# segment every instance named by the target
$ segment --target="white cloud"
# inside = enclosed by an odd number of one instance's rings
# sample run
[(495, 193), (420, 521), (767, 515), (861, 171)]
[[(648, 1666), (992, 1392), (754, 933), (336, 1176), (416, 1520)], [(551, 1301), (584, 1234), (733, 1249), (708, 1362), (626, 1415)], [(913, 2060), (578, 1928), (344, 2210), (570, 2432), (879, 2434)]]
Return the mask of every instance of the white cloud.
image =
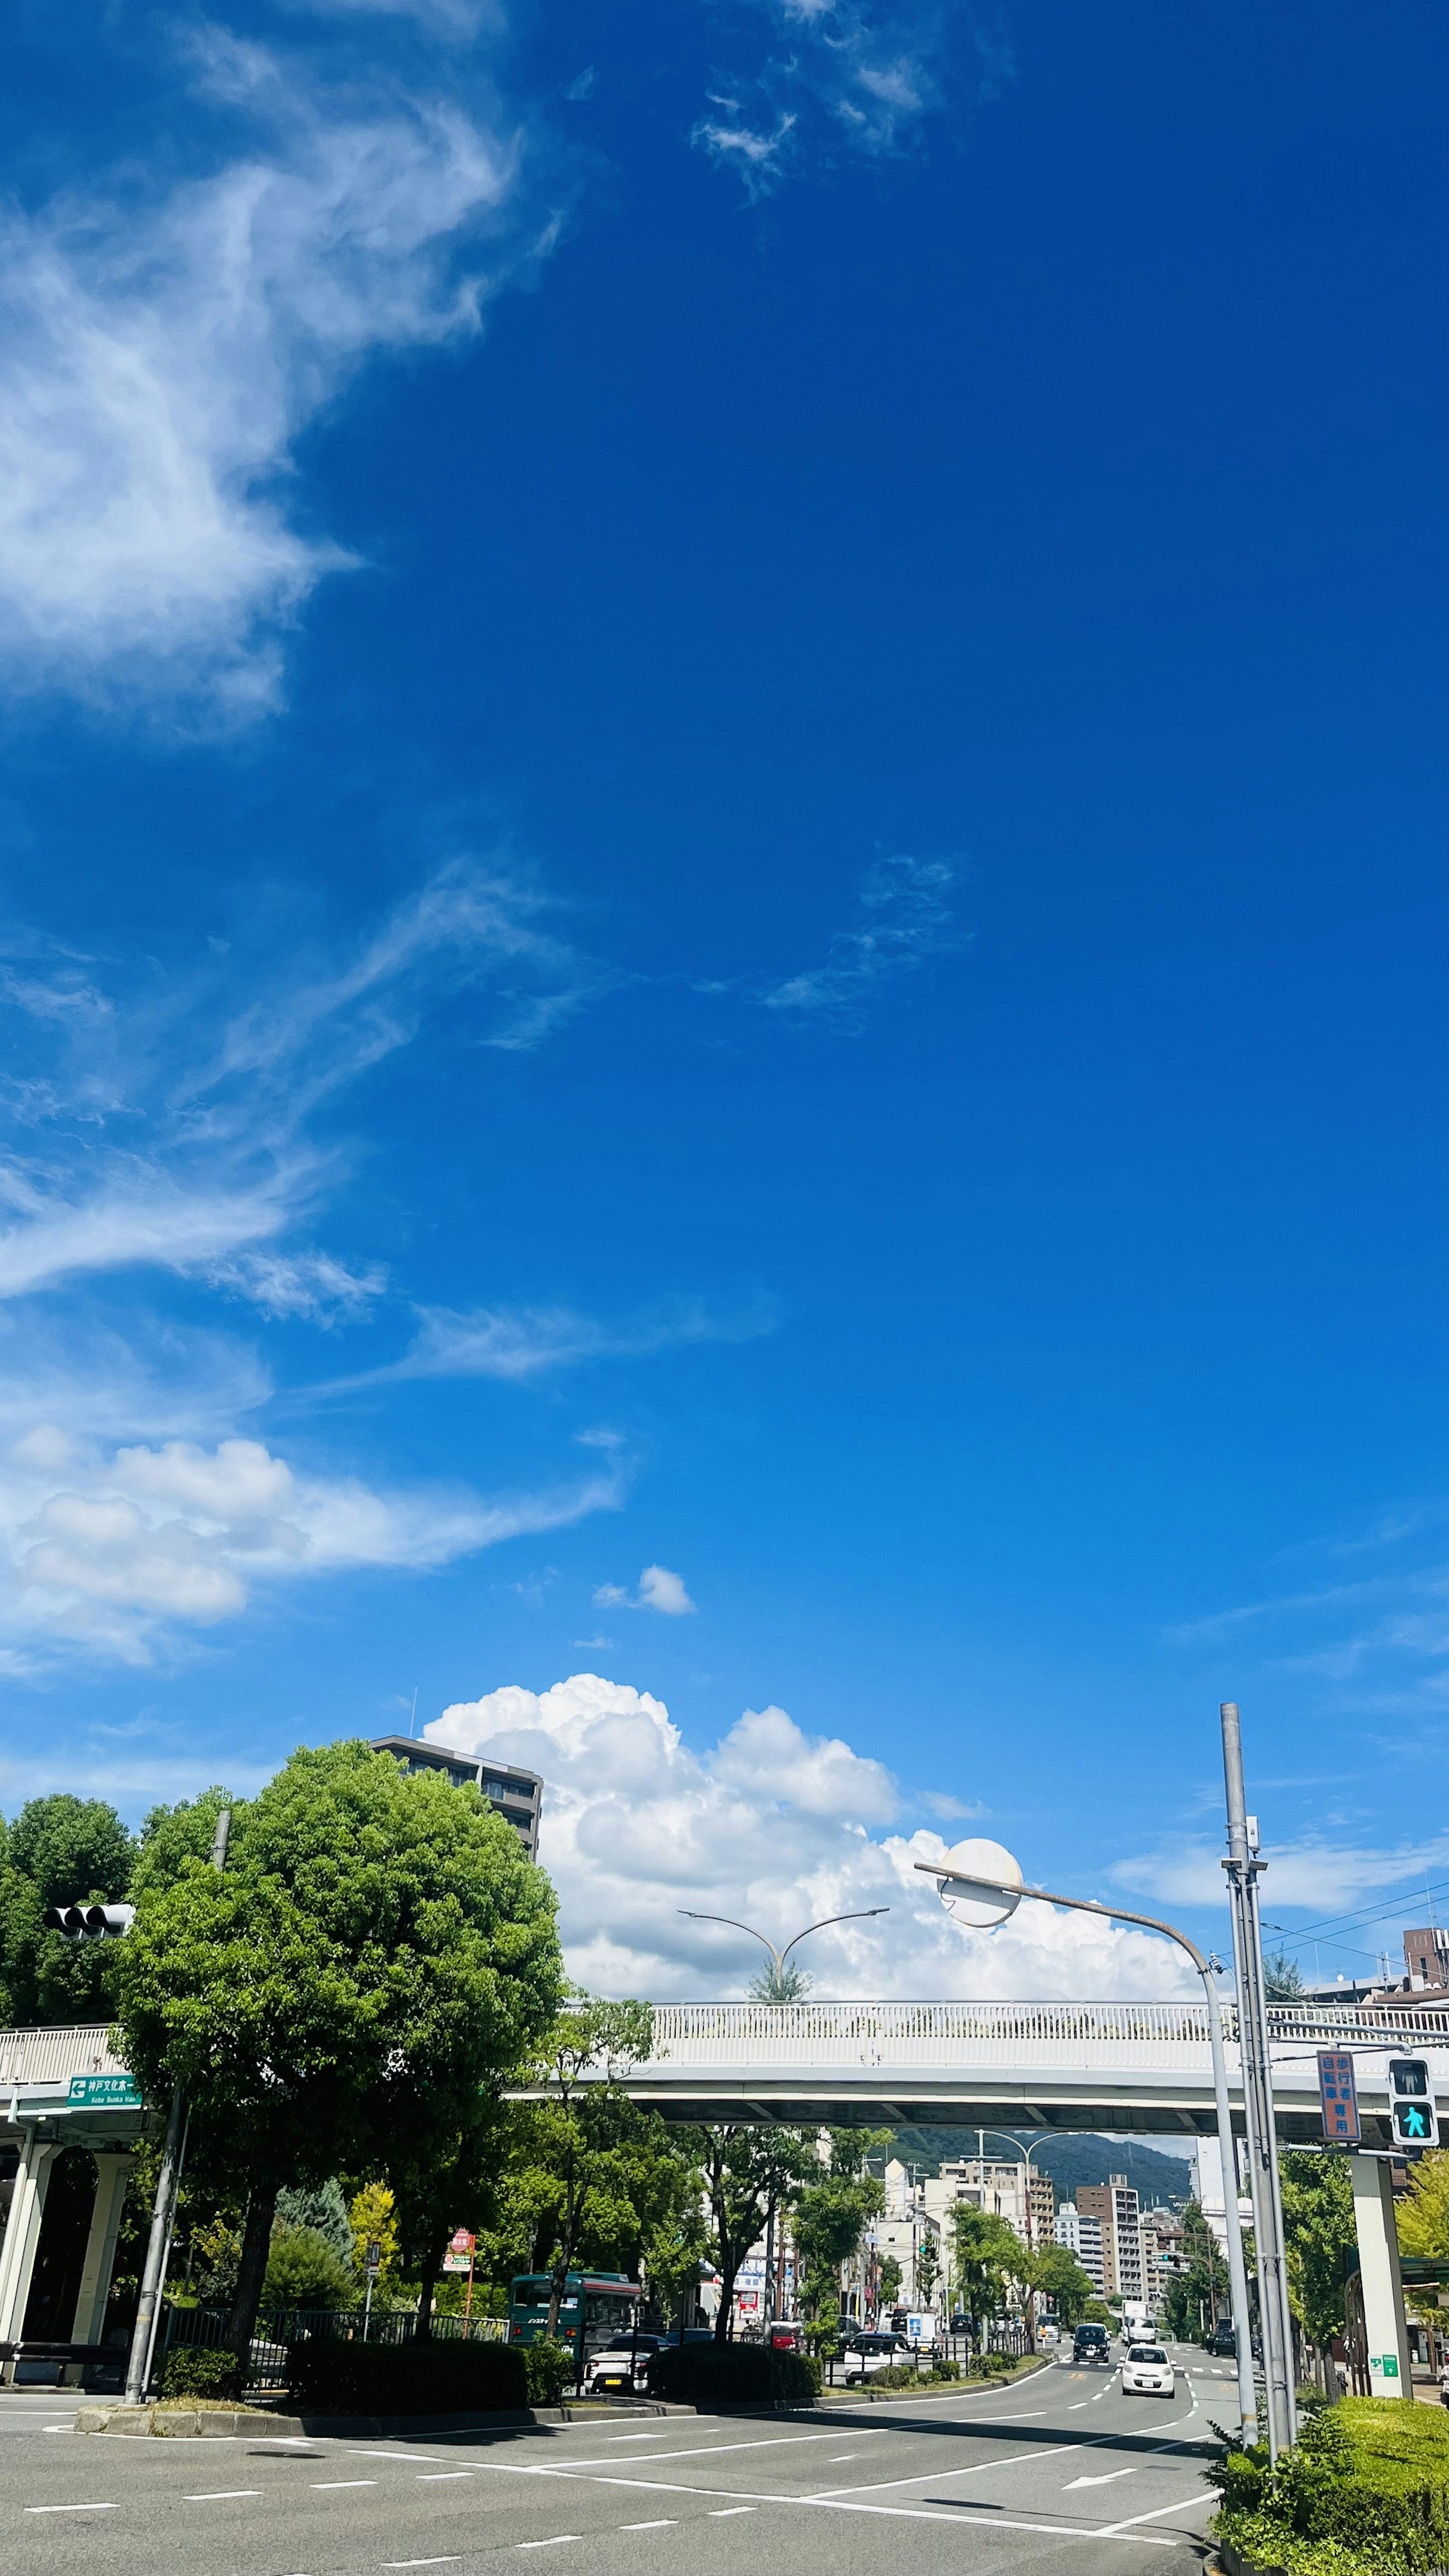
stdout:
[(326, 1254), (304, 1253), (293, 1256), (251, 1253), (212, 1266), (207, 1275), (215, 1286), (234, 1289), (273, 1319), (295, 1317), (326, 1325), (358, 1314), (385, 1291), (388, 1273), (378, 1264), (356, 1273)]
[(474, 337), (485, 301), (544, 246), (519, 239), (521, 138), (500, 111), (468, 114), (455, 95), (409, 96), (375, 81), (328, 90), (298, 57), (283, 58), (209, 28), (193, 44), (199, 86), (251, 125), (251, 147), (226, 166), (143, 203), (133, 172), (109, 197), (67, 195), (36, 214), (12, 213), (0, 236), (0, 641), (14, 687), (56, 682), (105, 699), (162, 694), (227, 721), (246, 720), (281, 700), (283, 633), (318, 581), (356, 561), (340, 544), (307, 528), (286, 487), (295, 441), (356, 370), (373, 356)]
[(0, 1633), (9, 1634), (12, 1666), (64, 1645), (125, 1661), (144, 1662), (175, 1629), (202, 1628), (241, 1614), (257, 1587), (373, 1567), (426, 1571), (519, 1534), (561, 1526), (620, 1499), (619, 1477), (609, 1469), (548, 1492), (491, 1498), (438, 1488), (382, 1492), (355, 1478), (311, 1474), (251, 1439), (227, 1438), (208, 1448), (187, 1439), (102, 1450), (55, 1424), (37, 1424), (13, 1443), (0, 1465)]
[[(1269, 1866), (1260, 1884), (1263, 1904), (1270, 1909), (1307, 1908), (1318, 1914), (1341, 1911), (1362, 1895), (1382, 1888), (1395, 1888), (1449, 1862), (1449, 1829), (1394, 1848), (1331, 1843), (1327, 1838), (1264, 1848), (1262, 1856)], [(1112, 1868), (1111, 1876), (1124, 1890), (1168, 1904), (1221, 1905), (1225, 1900), (1221, 1845), (1211, 1847), (1187, 1845), (1127, 1858)]]
[(631, 1596), (625, 1588), (608, 1584), (598, 1587), (593, 1596), (596, 1605), (610, 1608), (651, 1609), (670, 1617), (693, 1614), (697, 1607), (689, 1596), (682, 1577), (658, 1564), (643, 1568), (637, 1593)]
[(416, 1308), (421, 1327), (411, 1348), (399, 1359), (361, 1376), (335, 1382), (332, 1392), (417, 1378), (478, 1377), (519, 1383), (596, 1358), (649, 1356), (668, 1347), (712, 1341), (743, 1341), (774, 1330), (779, 1312), (772, 1300), (759, 1296), (734, 1308), (678, 1299), (613, 1323), (564, 1307), (481, 1307), (462, 1312), (441, 1308)]
[(680, 1908), (738, 1917), (781, 1945), (814, 1919), (885, 1904), (887, 1916), (822, 1932), (798, 1954), (824, 1996), (1179, 1996), (1197, 1990), (1188, 1964), (1152, 1936), (1026, 1904), (998, 1933), (964, 1933), (950, 1922), (914, 1862), (941, 1860), (947, 1846), (935, 1832), (880, 1832), (894, 1818), (893, 1788), (882, 1766), (837, 1739), (808, 1738), (781, 1709), (749, 1712), (706, 1754), (691, 1753), (658, 1698), (589, 1673), (537, 1693), (511, 1685), (448, 1708), (423, 1731), (432, 1741), (526, 1765), (545, 1778), (541, 1858), (561, 1891), (561, 1926), (572, 1973), (600, 1992), (667, 1998), (742, 1993), (764, 1954), (742, 1934), (683, 1919)]
[(848, 1027), (861, 1026), (866, 1004), (881, 985), (915, 969), (927, 960), (960, 944), (949, 901), (954, 872), (946, 862), (895, 855), (872, 864), (860, 881), (858, 926), (833, 938), (826, 963), (765, 989), (759, 997), (767, 1007)]
[(880, 161), (913, 145), (926, 118), (953, 107), (961, 118), (997, 95), (1011, 68), (1008, 50), (971, 10), (916, 0), (762, 0), (752, 16), (766, 22), (769, 52), (750, 75), (708, 95), (711, 110), (695, 127), (692, 140), (718, 162), (736, 169), (751, 198), (767, 193), (787, 175), (847, 154)]

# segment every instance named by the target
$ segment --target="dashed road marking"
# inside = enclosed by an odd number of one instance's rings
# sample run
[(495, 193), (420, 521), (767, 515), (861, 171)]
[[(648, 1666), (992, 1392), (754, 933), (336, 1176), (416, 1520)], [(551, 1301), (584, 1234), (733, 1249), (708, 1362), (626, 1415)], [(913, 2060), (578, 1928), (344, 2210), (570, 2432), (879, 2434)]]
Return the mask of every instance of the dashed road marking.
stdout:
[(517, 2543), (516, 2547), (529, 2550), (549, 2547), (577, 2541), (580, 2535), (562, 2534), (543, 2539)]
[(343, 2489), (375, 2487), (379, 2482), (370, 2480), (344, 2480), (346, 2481), (310, 2482), (315, 2491), (337, 2491)]
[(430, 2471), (419, 2474), (417, 2482), (448, 2482), (460, 2479), (471, 2479), (473, 2471)]
[(95, 2502), (83, 2504), (68, 2503), (64, 2504), (32, 2506), (23, 2509), (30, 2513), (64, 2513), (114, 2510), (118, 2508), (111, 2502)]
[(236, 2500), (261, 2496), (264, 2490), (231, 2490), (229, 2491), (212, 2491), (183, 2496), (183, 2501), (207, 2501)]
[(675, 2518), (656, 2519), (618, 2527), (622, 2532), (640, 2532), (675, 2527)]

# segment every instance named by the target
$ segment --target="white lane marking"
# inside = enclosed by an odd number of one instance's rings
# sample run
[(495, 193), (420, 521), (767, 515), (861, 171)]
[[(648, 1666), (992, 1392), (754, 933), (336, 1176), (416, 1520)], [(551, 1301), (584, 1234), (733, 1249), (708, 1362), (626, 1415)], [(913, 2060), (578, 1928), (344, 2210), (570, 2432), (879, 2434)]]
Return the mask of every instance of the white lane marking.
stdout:
[(663, 2528), (675, 2527), (674, 2517), (641, 2522), (630, 2525), (619, 2526), (620, 2530), (626, 2532), (640, 2532)]
[(1082, 2401), (1076, 2401), (1073, 2405), (1069, 2407), (1068, 2411), (1081, 2411), (1089, 2401), (1084, 2400)]
[(540, 2540), (527, 2541), (514, 2545), (521, 2549), (539, 2549), (578, 2541), (579, 2535), (563, 2534)]
[(706, 2518), (733, 2518), (739, 2515), (752, 2512), (758, 2508), (752, 2505), (738, 2505), (711, 2511)]
[(608, 2437), (611, 2443), (634, 2443), (644, 2441), (656, 2441), (669, 2438), (666, 2434), (651, 2432), (636, 2432), (625, 2435)]
[(1101, 2536), (1117, 2536), (1130, 2531), (1135, 2524), (1162, 2518), (1166, 2515), (1175, 2512), (1186, 2512), (1195, 2507), (1212, 2507), (1214, 2497), (1198, 2493), (1193, 2496), (1133, 2517), (1105, 2529)]
[[(838, 2510), (880, 2515), (889, 2518), (927, 2519), (959, 2524), (963, 2522), (990, 2529), (1009, 2528), (1064, 2538), (1094, 2538), (1100, 2536), (1100, 2527), (1074, 2527), (1060, 2524), (1040, 2525), (984, 2513), (859, 2503), (846, 2497), (757, 2492), (746, 2503), (738, 2491), (698, 2488), (681, 2483), (605, 2477), (575, 2468), (527, 2468), (499, 2462), (500, 2472), (641, 2488), (656, 2485), (661, 2493), (704, 2497), (722, 2492), (740, 2498), (735, 2510), (754, 2510), (762, 2504), (797, 2507), (806, 2510)], [(1175, 2547), (1177, 2543), (1128, 2531), (1125, 2535), (1137, 2545)], [(726, 2518), (727, 2508), (712, 2508), (708, 2518)], [(515, 2543), (519, 2548), (553, 2545), (547, 2542)]]
[(862, 2455), (856, 2454), (844, 2454), (840, 2455), (832, 2455), (828, 2464), (843, 2464)]
[(1109, 2380), (1090, 2402), (1095, 2404), (1101, 2401), (1112, 2389), (1113, 2383)]
[(413, 2569), (444, 2564), (460, 2563), (458, 2555), (435, 2557), (402, 2562), (383, 2562), (384, 2569), (390, 2571)]
[(89, 2504), (68, 2504), (31, 2506), (24, 2509), (28, 2513), (62, 2513), (81, 2512), (94, 2510), (101, 2511), (118, 2509), (113, 2502), (99, 2503)]
[(470, 2479), (474, 2473), (470, 2471), (458, 2471), (452, 2472), (432, 2471), (419, 2474), (417, 2482), (448, 2482), (459, 2479)]
[(337, 2491), (343, 2489), (375, 2487), (379, 2482), (366, 2479), (324, 2482), (310, 2482), (314, 2491)]
[(1066, 2483), (1062, 2491), (1069, 2492), (1074, 2489), (1101, 2486), (1131, 2474), (1138, 2474), (1141, 2463), (1096, 2476), (1084, 2475)]
[(229, 2491), (210, 2491), (184, 2496), (183, 2501), (208, 2501), (231, 2500), (260, 2496), (265, 2491), (257, 2490), (231, 2490)]
[(1079, 2440), (1053, 2447), (1045, 2452), (1023, 2452), (1016, 2455), (965, 2464), (957, 2468), (943, 2468), (939, 2464), (928, 2470), (892, 2480), (863, 2483), (849, 2490), (818, 2490), (820, 2499), (844, 2492), (867, 2495), (915, 2484), (928, 2483), (965, 2475), (984, 2474), (992, 2470), (1032, 2464), (1079, 2450), (1087, 2445)]
[(358, 2457), (369, 2457), (374, 2459), (412, 2466), (420, 2459), (426, 2464), (435, 2463), (441, 2456), (412, 2452), (405, 2454), (386, 2452), (376, 2449), (349, 2445), (352, 2455)]

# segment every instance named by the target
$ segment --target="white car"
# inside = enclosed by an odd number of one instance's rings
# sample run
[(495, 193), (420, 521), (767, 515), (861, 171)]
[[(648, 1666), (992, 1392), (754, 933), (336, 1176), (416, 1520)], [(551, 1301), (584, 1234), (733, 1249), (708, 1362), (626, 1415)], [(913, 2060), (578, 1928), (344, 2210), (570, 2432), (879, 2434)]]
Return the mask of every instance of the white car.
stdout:
[(843, 2377), (846, 2385), (863, 2385), (868, 2378), (892, 2367), (910, 2364), (915, 2357), (909, 2344), (903, 2337), (887, 2332), (861, 2332), (852, 2336), (843, 2347)]
[(647, 2388), (647, 2369), (652, 2354), (661, 2348), (664, 2338), (659, 2334), (644, 2333), (634, 2336), (622, 2331), (588, 2357), (584, 2373), (584, 2394), (643, 2394)]
[(1120, 2382), (1123, 2394), (1147, 2394), (1171, 2397), (1175, 2394), (1175, 2367), (1163, 2348), (1156, 2344), (1140, 2342), (1131, 2345), (1121, 2365)]

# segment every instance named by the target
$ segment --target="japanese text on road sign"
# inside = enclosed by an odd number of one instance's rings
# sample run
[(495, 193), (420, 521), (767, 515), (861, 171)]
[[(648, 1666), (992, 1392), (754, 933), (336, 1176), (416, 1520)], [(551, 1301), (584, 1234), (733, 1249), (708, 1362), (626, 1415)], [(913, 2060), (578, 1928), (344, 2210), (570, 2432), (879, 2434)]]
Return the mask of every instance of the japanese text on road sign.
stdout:
[(1360, 2141), (1360, 2125), (1352, 2054), (1346, 2051), (1325, 2050), (1317, 2052), (1324, 2138), (1326, 2142), (1357, 2146)]

